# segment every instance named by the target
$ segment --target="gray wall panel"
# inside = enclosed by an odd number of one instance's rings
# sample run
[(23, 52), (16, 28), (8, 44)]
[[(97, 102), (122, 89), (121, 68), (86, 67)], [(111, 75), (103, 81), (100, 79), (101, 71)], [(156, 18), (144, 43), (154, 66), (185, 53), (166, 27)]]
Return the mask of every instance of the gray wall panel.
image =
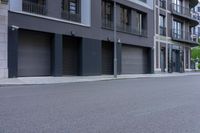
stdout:
[(101, 41), (91, 39), (83, 38), (81, 43), (80, 56), (81, 65), (80, 70), (80, 74), (83, 75), (101, 75), (102, 71), (101, 64)]

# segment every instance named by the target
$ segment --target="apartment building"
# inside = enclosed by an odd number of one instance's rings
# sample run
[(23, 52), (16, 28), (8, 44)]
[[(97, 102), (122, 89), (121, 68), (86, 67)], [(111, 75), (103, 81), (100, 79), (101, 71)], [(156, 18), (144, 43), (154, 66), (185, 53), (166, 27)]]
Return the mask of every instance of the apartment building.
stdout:
[(113, 75), (114, 35), (114, 8), (116, 8), (117, 34), (117, 58), (118, 74), (133, 74), (152, 73), (154, 68), (153, 69), (154, 54), (153, 50), (154, 44), (153, 36), (154, 36), (153, 4), (153, 0), (116, 0), (116, 7), (114, 7), (114, 1), (110, 0), (28, 0), (10, 0), (7, 5), (8, 11), (8, 24), (6, 25), (8, 29), (8, 41), (7, 46), (8, 56), (6, 70), (8, 69), (7, 76), (11, 78), (16, 77), (51, 76), (72, 76), (95, 75)]
[(190, 61), (191, 49), (193, 47), (198, 46), (198, 34), (194, 32), (192, 32), (192, 29), (199, 24), (198, 18), (199, 14), (194, 11), (193, 8), (198, 4), (198, 0), (156, 0), (155, 2), (154, 11), (155, 9), (154, 15), (155, 25), (154, 48), (154, 67), (156, 72), (181, 72), (190, 71), (191, 65)]
[[(194, 10), (197, 14), (198, 12), (198, 19), (200, 23), (200, 3), (199, 3), (195, 6)], [(193, 32), (196, 33), (198, 33), (198, 37), (200, 37), (200, 24), (198, 25), (194, 28), (193, 27)]]

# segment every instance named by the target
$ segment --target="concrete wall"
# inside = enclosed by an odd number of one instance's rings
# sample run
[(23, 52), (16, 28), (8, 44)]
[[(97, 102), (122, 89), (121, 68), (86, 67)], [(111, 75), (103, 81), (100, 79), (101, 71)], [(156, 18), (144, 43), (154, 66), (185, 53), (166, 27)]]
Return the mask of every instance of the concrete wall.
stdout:
[(7, 5), (1, 4), (0, 5), (0, 78), (4, 78), (8, 76), (7, 61), (7, 32), (8, 14)]

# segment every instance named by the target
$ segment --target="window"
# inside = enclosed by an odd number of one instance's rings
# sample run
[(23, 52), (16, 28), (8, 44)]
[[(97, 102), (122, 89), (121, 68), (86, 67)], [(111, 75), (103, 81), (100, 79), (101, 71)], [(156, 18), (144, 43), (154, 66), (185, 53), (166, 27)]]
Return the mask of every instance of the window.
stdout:
[(114, 13), (113, 12), (114, 8), (113, 7), (113, 3), (107, 0), (103, 0), (102, 3), (102, 16), (103, 26), (107, 28), (113, 28), (113, 19)]
[(80, 0), (63, 0), (62, 3), (62, 11), (63, 9), (62, 14), (62, 18), (65, 19), (72, 21), (79, 22), (81, 21), (80, 5)]
[(164, 9), (166, 9), (166, 1), (164, 0), (159, 0), (160, 2), (160, 7)]
[(46, 1), (47, 0), (25, 0), (21, 1), (23, 2), (22, 6), (22, 10), (28, 12), (36, 14), (46, 15), (47, 14)]
[(162, 36), (166, 35), (165, 21), (165, 16), (161, 15), (159, 17), (159, 25), (160, 31), (160, 35), (164, 35)]
[(197, 10), (198, 10), (199, 13), (200, 11), (200, 7), (199, 6)]
[(197, 30), (198, 34), (197, 32), (199, 38), (200, 34), (200, 27), (198, 27), (198, 32)]
[(66, 11), (70, 13), (71, 14), (79, 14), (80, 12), (80, 4), (79, 0), (63, 0), (62, 7), (64, 12), (65, 11)]
[(140, 34), (141, 34), (144, 27), (143, 24), (143, 14), (139, 12), (137, 12), (136, 15), (136, 32)]
[(123, 6), (121, 6), (120, 9), (120, 25), (121, 23), (120, 28), (122, 28), (123, 31), (130, 31), (131, 30), (130, 27), (130, 14), (131, 16), (130, 12), (131, 13), (130, 9)]
[(173, 33), (174, 37), (179, 39), (183, 39), (183, 30), (182, 32), (183, 24), (181, 22), (174, 20), (173, 23)]
[(161, 27), (165, 27), (165, 16), (161, 15), (159, 17), (159, 26)]
[(179, 13), (182, 13), (182, 7), (183, 3), (182, 5), (182, 0), (173, 0), (172, 3), (174, 4), (173, 9), (174, 10)]

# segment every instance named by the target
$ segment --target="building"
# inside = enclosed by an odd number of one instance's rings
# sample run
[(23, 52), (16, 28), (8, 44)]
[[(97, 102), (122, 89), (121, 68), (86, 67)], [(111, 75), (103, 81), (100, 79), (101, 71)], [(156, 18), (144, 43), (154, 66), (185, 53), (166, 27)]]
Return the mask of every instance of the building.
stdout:
[[(198, 15), (198, 19), (200, 23), (200, 3), (198, 3), (194, 9), (194, 10)], [(194, 28), (193, 29), (193, 33), (198, 33), (198, 37), (200, 37), (200, 24), (198, 25)]]
[[(55, 0), (30, 0), (10, 0), (7, 6), (8, 10), (8, 14), (4, 14), (8, 16), (8, 23), (4, 26), (8, 27), (8, 59), (4, 62), (8, 61), (8, 67), (6, 64), (4, 73), (7, 73), (7, 75), (0, 74), (2, 78), (7, 76), (11, 78), (16, 77), (49, 76), (67, 76), (76, 75), (80, 76), (85, 75), (102, 75), (113, 74), (113, 55), (114, 49), (113, 45), (114, 39), (113, 34), (114, 22), (114, 2), (111, 0)], [(153, 21), (153, 1), (149, 0), (116, 0), (117, 26), (117, 56), (118, 74), (153, 73), (153, 38), (154, 34)], [(4, 70), (4, 64), (0, 63), (0, 67), (1, 71)]]
[(8, 77), (8, 68), (7, 63), (8, 65), (7, 54), (7, 38), (8, 32), (7, 34), (8, 20), (8, 10), (7, 1), (5, 0), (0, 0), (0, 77), (6, 77), (4, 78)]
[(156, 72), (181, 72), (190, 71), (191, 66), (190, 59), (191, 52), (191, 48), (195, 46), (198, 46), (198, 38), (196, 33), (192, 32), (192, 28), (198, 25), (199, 24), (198, 17), (198, 13), (197, 13), (192, 9), (198, 4), (198, 0), (156, 0), (154, 8), (155, 12), (154, 16), (155, 24), (154, 50), (154, 58), (155, 62), (154, 63), (154, 67)]

